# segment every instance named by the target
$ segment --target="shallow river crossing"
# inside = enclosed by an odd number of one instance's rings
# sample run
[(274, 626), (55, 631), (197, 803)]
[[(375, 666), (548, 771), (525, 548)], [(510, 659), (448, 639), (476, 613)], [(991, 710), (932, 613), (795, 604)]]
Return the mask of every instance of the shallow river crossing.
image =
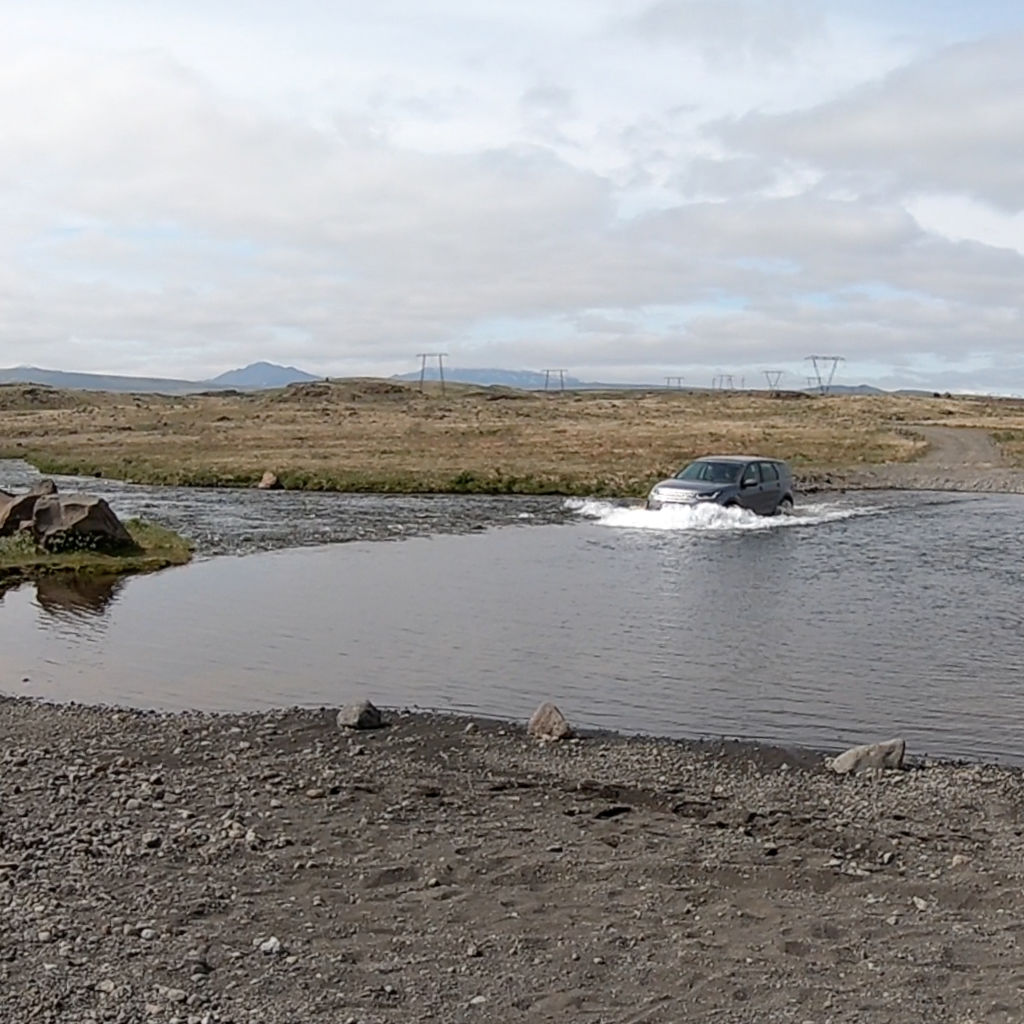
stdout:
[[(870, 492), (806, 499), (794, 517), (767, 519), (716, 507), (654, 511), (614, 503), (540, 498), (384, 497), (148, 488), (90, 480), (87, 489), (107, 496), (121, 516), (142, 515), (181, 530), (198, 541), (198, 559), (189, 566), (110, 585), (73, 587), (56, 581), (9, 591), (0, 600), (0, 691), (49, 698), (175, 709), (236, 710), (285, 705), (335, 705), (365, 695), (380, 703), (523, 718), (542, 699), (554, 699), (577, 725), (683, 736), (730, 736), (828, 748), (902, 733), (913, 753), (1024, 763), (1019, 722), (1024, 715), (1023, 496)], [(35, 476), (23, 463), (0, 463), (0, 487), (21, 488)], [(57, 478), (63, 491), (84, 483)]]

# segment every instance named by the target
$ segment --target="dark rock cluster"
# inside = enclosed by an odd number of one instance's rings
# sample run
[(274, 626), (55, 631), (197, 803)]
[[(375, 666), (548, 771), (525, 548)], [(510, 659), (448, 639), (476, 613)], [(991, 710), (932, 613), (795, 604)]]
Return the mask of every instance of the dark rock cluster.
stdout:
[(126, 528), (103, 497), (81, 494), (59, 495), (53, 480), (44, 478), (22, 495), (0, 494), (0, 537), (28, 533), (41, 550), (53, 552), (81, 549), (117, 552), (132, 548), (134, 543)]

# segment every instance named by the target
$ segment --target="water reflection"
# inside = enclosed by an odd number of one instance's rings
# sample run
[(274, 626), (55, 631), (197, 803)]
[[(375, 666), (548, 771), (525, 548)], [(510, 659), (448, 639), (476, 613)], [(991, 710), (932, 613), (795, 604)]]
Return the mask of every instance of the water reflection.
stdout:
[(58, 574), (41, 578), (36, 583), (36, 603), (44, 611), (56, 617), (67, 619), (92, 618), (101, 617), (122, 590), (125, 578), (114, 576), (85, 576)]

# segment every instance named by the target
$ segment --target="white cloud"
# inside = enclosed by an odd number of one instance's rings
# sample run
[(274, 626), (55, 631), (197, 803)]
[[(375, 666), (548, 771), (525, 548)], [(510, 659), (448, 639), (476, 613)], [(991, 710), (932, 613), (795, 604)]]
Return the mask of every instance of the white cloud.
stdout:
[[(573, 0), (564, 4), (446, 2), (324, 5), (306, 0), (286, 12), (258, 3), (71, 4), (41, 0), (13, 14), (0, 49), (0, 328), (9, 362), (198, 377), (258, 358), (295, 363), (319, 372), (384, 373), (407, 368), (424, 345), (444, 346), (454, 364), (566, 365), (578, 376), (656, 380), (673, 371), (694, 379), (727, 369), (754, 380), (762, 365), (784, 362), (797, 374), (808, 351), (829, 348), (877, 374), (925, 372), (950, 355), (979, 354), (969, 373), (1020, 348), (1021, 204), (1021, 37), (1008, 33), (945, 49), (869, 3), (800, 1), (768, 6), (748, 0)], [(968, 38), (948, 21), (944, 36)]]

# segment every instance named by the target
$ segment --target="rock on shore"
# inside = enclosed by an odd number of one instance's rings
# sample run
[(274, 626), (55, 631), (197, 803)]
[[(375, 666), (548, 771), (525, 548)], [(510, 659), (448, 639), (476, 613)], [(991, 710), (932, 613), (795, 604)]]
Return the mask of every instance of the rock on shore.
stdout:
[(876, 743), (857, 746), (849, 749), (831, 760), (830, 767), (836, 774), (848, 774), (864, 770), (898, 769), (903, 765), (906, 749), (906, 742), (901, 738)]
[(563, 714), (557, 706), (550, 702), (542, 702), (532, 714), (527, 724), (527, 732), (532, 736), (538, 739), (551, 742), (569, 738), (573, 735), (571, 727)]
[(691, 744), (641, 738), (587, 737), (575, 743), (537, 744), (521, 726), (427, 715), (390, 713), (386, 730), (340, 731), (330, 710), (222, 716), (164, 715), (0, 699), (0, 1020), (53, 1022), (333, 1022), (626, 1021), (661, 1024), (684, 1022), (1014, 1020), (1024, 989), (1020, 923), (1024, 918), (1024, 786), (1020, 772), (989, 766), (948, 766), (838, 777), (818, 762), (751, 747)]

